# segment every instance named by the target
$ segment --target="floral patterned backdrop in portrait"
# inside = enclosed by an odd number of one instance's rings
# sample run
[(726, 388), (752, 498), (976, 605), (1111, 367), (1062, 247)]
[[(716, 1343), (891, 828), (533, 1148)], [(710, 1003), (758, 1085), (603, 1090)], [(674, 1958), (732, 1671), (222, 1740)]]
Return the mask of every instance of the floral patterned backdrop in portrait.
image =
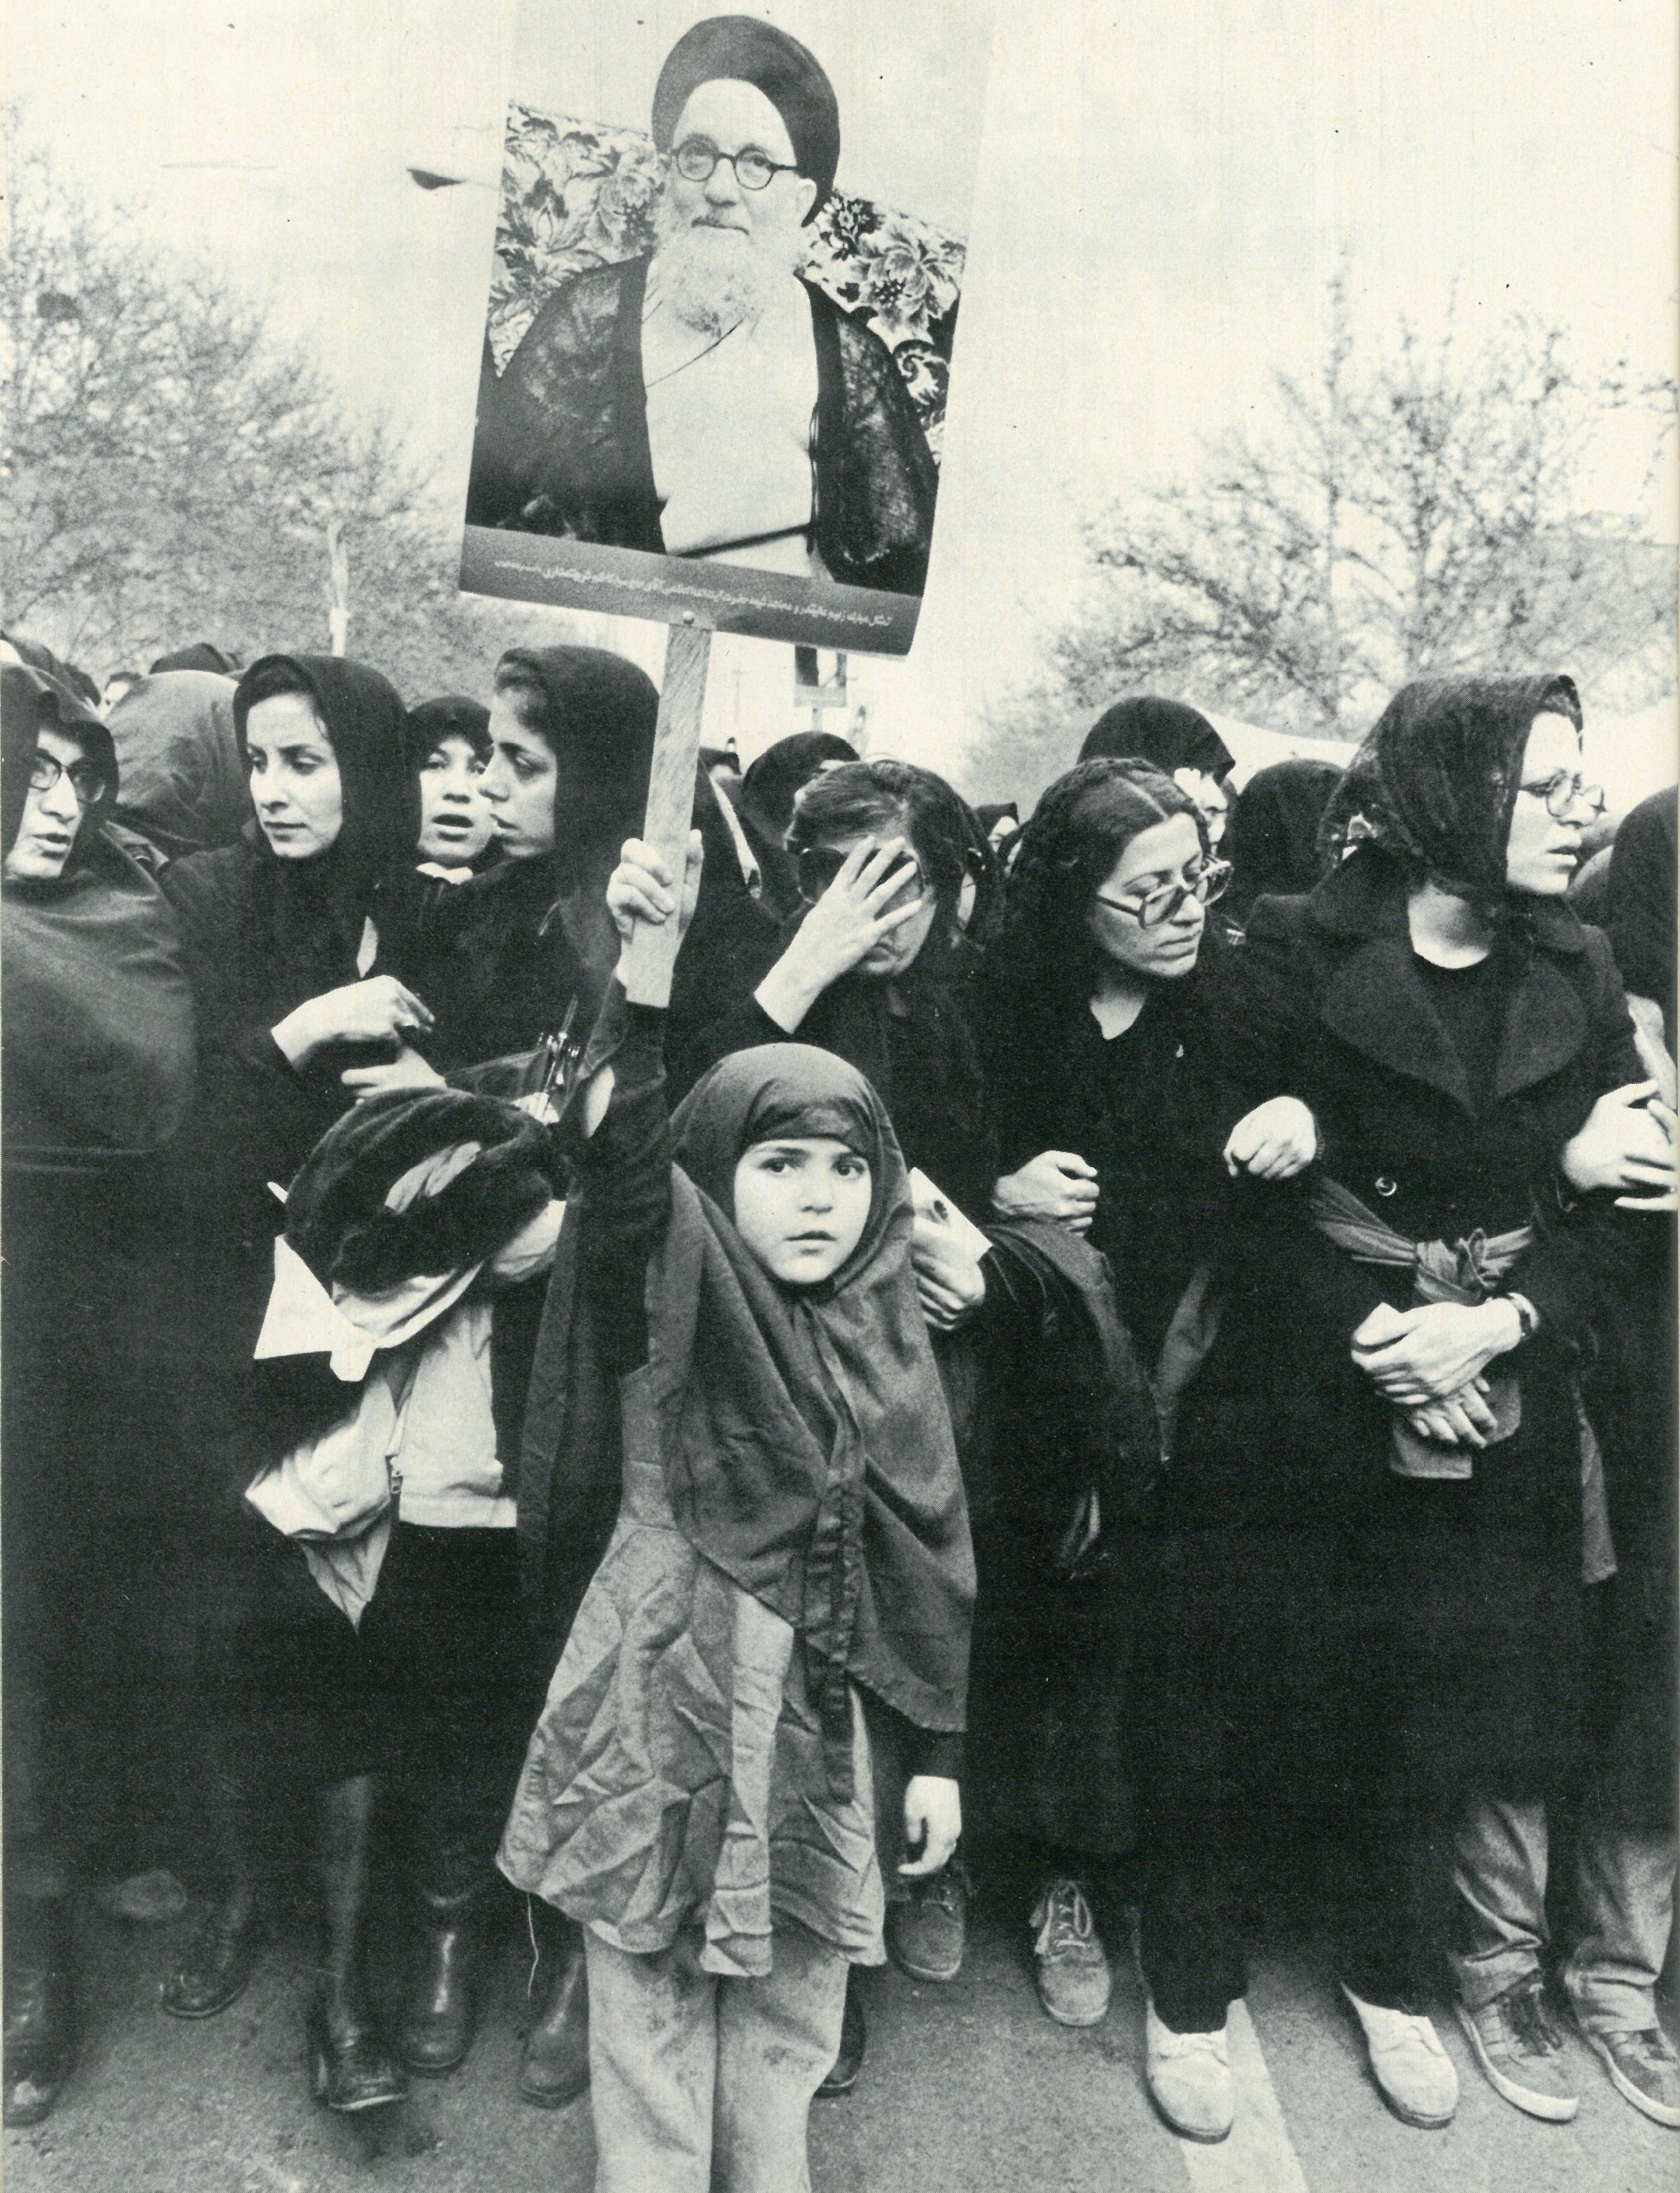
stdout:
[[(559, 283), (584, 268), (639, 256), (653, 248), (653, 206), (660, 180), (659, 158), (645, 133), (548, 116), (517, 103), (510, 108), (487, 333), (496, 370), (500, 374), (540, 307)], [(936, 461), (941, 454), (950, 353), (965, 260), (963, 242), (922, 220), (836, 190), (811, 222), (801, 272), (844, 310), (861, 315), (891, 348), (915, 404)]]

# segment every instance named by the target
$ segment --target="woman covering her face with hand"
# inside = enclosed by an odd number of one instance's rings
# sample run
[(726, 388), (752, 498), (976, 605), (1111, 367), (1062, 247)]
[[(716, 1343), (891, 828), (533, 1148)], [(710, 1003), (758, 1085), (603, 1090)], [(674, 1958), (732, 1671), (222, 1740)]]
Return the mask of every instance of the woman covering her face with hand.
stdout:
[(882, 1887), (872, 1804), (874, 1731), (892, 1723), (915, 1766), (903, 1807), (912, 1875), (943, 1866), (960, 1827), (954, 1761), (962, 1723), (972, 1568), (957, 1458), (909, 1268), (910, 1200), (903, 1160), (881, 1102), (854, 1069), (826, 1051), (786, 1042), (734, 1053), (713, 1068), (668, 1120), (661, 1054), (666, 988), (637, 956), (647, 930), (691, 914), (699, 885), (697, 832), (681, 893), (655, 854), (632, 840), (608, 895), (626, 949), (572, 1104), (581, 1191), (568, 1215), (527, 1421), (521, 1500), (548, 1520), (539, 1565), (618, 1501), (611, 1540), (567, 1638), (502, 1842), (502, 1869), (586, 1930), (593, 2108), (603, 2186), (698, 2180), (739, 2189), (803, 2183), (808, 2104), (838, 2047), (848, 1964), (881, 1961)]
[(68, 1899), (76, 1853), (122, 1878), (173, 1857), (167, 1846), (140, 1847), (170, 1818), (155, 1736), (175, 1718), (166, 1684), (171, 1566), (187, 1515), (177, 1442), (176, 1317), (169, 1308), (181, 1253), (164, 1152), (186, 1114), (194, 1074), (192, 1011), (173, 916), (151, 878), (104, 834), (119, 784), (111, 737), (95, 715), (47, 674), (13, 661), (0, 668), (0, 925), (4, 965), (3, 1113), (5, 1403), (5, 2122), (37, 2122), (50, 2110), (75, 2054)]
[[(1321, 1162), (1300, 1183), (1255, 1186), (1215, 1348), (1185, 1399), (1162, 1503), (1166, 1523), (1152, 1767), (1157, 1864), (1142, 1918), (1152, 2093), (1168, 2118), (1195, 2137), (1219, 2138), (1231, 2120), (1224, 2015), (1245, 1984), (1236, 1857), (1259, 1817), (1343, 1853), (1353, 1890), (1338, 1963), (1385, 2099), (1408, 2123), (1442, 2124), (1456, 2104), (1456, 2076), (1428, 2020), (1414, 2014), (1414, 1858), (1431, 1824), (1463, 1799), (1519, 1809), (1568, 1779), (1577, 1761), (1584, 1591), (1611, 1560), (1595, 1445), (1584, 1451), (1574, 1354), (1641, 1253), (1637, 1221), (1615, 1203), (1672, 1178), (1660, 1121), (1634, 1112), (1638, 1054), (1605, 940), (1575, 923), (1563, 896), (1597, 793), (1581, 780), (1580, 701), (1568, 679), (1425, 680), (1399, 693), (1356, 756), (1325, 816), (1328, 874), (1304, 897), (1261, 899), (1252, 912), (1223, 1034), (1225, 1069), (1254, 1097), (1284, 1092), (1311, 1112)], [(1540, 1919), (1539, 1891), (1484, 1810), (1481, 1843), (1459, 1841), (1461, 2013), (1476, 2055), (1508, 2097), (1540, 2115), (1572, 2114), (1534, 1957), (1514, 1947)], [(1238, 1131), (1226, 1160), (1267, 1176)]]

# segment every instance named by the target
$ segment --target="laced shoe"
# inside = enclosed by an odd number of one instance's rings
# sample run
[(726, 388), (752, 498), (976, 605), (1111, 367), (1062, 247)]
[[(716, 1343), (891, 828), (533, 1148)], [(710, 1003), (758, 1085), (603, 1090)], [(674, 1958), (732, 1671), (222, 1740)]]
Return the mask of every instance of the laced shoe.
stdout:
[(1045, 2011), (1054, 2021), (1070, 2027), (1087, 2027), (1100, 2022), (1108, 2009), (1112, 1984), (1111, 1970), (1082, 1888), (1075, 1880), (1064, 1878), (1048, 1884), (1032, 1914), (1030, 1923), (1036, 1931), (1034, 1954), (1037, 1990)]
[(1480, 2009), (1472, 2012), (1461, 2003), (1455, 2006), (1459, 2022), (1480, 2065), (1495, 2091), (1517, 2108), (1542, 2120), (1562, 2122), (1574, 2118), (1580, 2102), (1563, 2061), (1563, 2038), (1545, 2001), (1543, 1978), (1538, 1972), (1524, 1978)]
[(1344, 1984), (1341, 1990), (1357, 2016), (1365, 2036), (1373, 2078), (1388, 2106), (1402, 2121), (1419, 2128), (1440, 2128), (1452, 2121), (1460, 2093), (1456, 2073), (1430, 2018), (1366, 2002)]
[(1582, 2037), (1603, 2063), (1614, 2086), (1631, 2104), (1659, 2124), (1680, 2129), (1680, 2059), (1666, 2033), (1658, 2027), (1631, 2032), (1600, 2033), (1581, 2027)]
[(967, 1884), (959, 1860), (955, 1858), (934, 1876), (911, 1883), (909, 1898), (889, 1904), (886, 1925), (887, 1947), (897, 1965), (911, 1978), (925, 1982), (947, 1983), (960, 1973), (965, 1952)]
[(1227, 2027), (1214, 2031), (1178, 2034), (1161, 2021), (1151, 1998), (1146, 2007), (1146, 2081), (1152, 2101), (1168, 2126), (1178, 2136), (1203, 2144), (1216, 2144), (1229, 2136), (1234, 2119), (1235, 2090), (1229, 2064)]

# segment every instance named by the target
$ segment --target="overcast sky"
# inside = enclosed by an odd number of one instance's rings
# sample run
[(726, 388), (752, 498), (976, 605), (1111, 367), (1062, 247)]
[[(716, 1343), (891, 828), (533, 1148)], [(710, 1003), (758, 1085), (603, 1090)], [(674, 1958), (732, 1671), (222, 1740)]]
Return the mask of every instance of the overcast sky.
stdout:
[[(1568, 327), (1586, 363), (1626, 352), (1652, 375), (1673, 370), (1676, 327), (1677, 21), (1673, 0), (1038, 0), (1006, 10), (995, 37), (932, 575), (911, 661), (872, 673), (876, 714), (900, 750), (948, 760), (983, 700), (1029, 673), (1037, 636), (1077, 581), (1081, 510), (1186, 463), (1194, 438), (1242, 421), (1279, 370), (1312, 370), (1322, 343), (1325, 279), (1345, 251), (1360, 327), (1378, 335), (1402, 314), (1438, 329), (1451, 295), (1471, 336), (1520, 306)], [(516, 37), (513, 0), (110, 0), (98, 9), (10, 0), (12, 77), (93, 196), (149, 204), (158, 234), (226, 262), (321, 352), (355, 398), (385, 404), (462, 484), (496, 207), (489, 190), (420, 192), (404, 177), (410, 161), (451, 158), (493, 172)], [(953, 131), (972, 126), (985, 14), (950, 0), (920, 14), (904, 0), (793, 0), (778, 12), (850, 80), (858, 187), (903, 186), (938, 218), (960, 210)], [(702, 0), (647, 0), (622, 11), (634, 61), (584, 68), (597, 97), (614, 98), (704, 6)], [(553, 19), (555, 54), (598, 54), (601, 0), (534, 0)], [(917, 51), (926, 55), (925, 109), (894, 142), (892, 106), (868, 89)], [(1626, 505), (1632, 475), (1612, 454), (1601, 478), (1606, 506)]]

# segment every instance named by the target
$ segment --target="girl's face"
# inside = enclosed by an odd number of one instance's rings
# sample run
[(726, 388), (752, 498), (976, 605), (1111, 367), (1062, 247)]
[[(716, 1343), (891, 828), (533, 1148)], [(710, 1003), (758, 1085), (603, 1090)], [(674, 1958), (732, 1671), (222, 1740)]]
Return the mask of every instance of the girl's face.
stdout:
[(1210, 848), (1217, 850), (1224, 836), (1229, 815), (1229, 799), (1225, 789), (1216, 779), (1201, 770), (1184, 766), (1173, 771), (1174, 780), (1194, 800), (1202, 818)]
[[(1578, 864), (1583, 831), (1601, 796), (1580, 785), (1580, 740), (1570, 719), (1547, 713), (1534, 719), (1527, 741), (1506, 850), (1506, 881), (1509, 890), (1531, 895), (1559, 896), (1565, 892)], [(1551, 813), (1551, 804), (1562, 807), (1562, 816)]]
[[(1140, 832), (1127, 846), (1094, 896), (1086, 917), (1089, 932), (1105, 957), (1132, 973), (1155, 979), (1175, 979), (1189, 973), (1195, 965), (1206, 919), (1206, 907), (1185, 887), (1195, 882), (1207, 864), (1195, 820), (1181, 813)], [(1177, 891), (1179, 903), (1157, 919)]]
[(480, 796), (488, 803), (493, 829), (504, 854), (517, 861), (544, 856), (553, 850), (556, 835), (557, 761), (553, 750), (541, 734), (523, 725), (511, 695), (497, 694), (492, 701), (489, 729), (492, 747), (490, 760), (479, 780)]
[(327, 852), (338, 839), (344, 822), (342, 787), (337, 757), (312, 699), (306, 694), (292, 691), (260, 701), (249, 710), (246, 723), (247, 764), (250, 791), (259, 824), (274, 855), (280, 859), (301, 862)]
[(17, 835), (3, 863), (6, 879), (52, 883), (61, 875), (80, 827), (85, 805), (97, 799), (100, 787), (98, 771), (78, 738), (54, 726), (42, 726), (37, 736), (34, 766)]
[(457, 736), (439, 740), (421, 761), (420, 776), (421, 818), (417, 849), (422, 857), (466, 865), (484, 851), (492, 835), (491, 813), (480, 789), (486, 765), (468, 738)]
[(828, 1280), (847, 1261), (861, 1238), (871, 1209), (871, 1168), (864, 1159), (840, 1140), (826, 1137), (799, 1137), (754, 1143), (737, 1159), (733, 1182), (734, 1223), (748, 1248), (771, 1275), (787, 1286), (810, 1286)]

